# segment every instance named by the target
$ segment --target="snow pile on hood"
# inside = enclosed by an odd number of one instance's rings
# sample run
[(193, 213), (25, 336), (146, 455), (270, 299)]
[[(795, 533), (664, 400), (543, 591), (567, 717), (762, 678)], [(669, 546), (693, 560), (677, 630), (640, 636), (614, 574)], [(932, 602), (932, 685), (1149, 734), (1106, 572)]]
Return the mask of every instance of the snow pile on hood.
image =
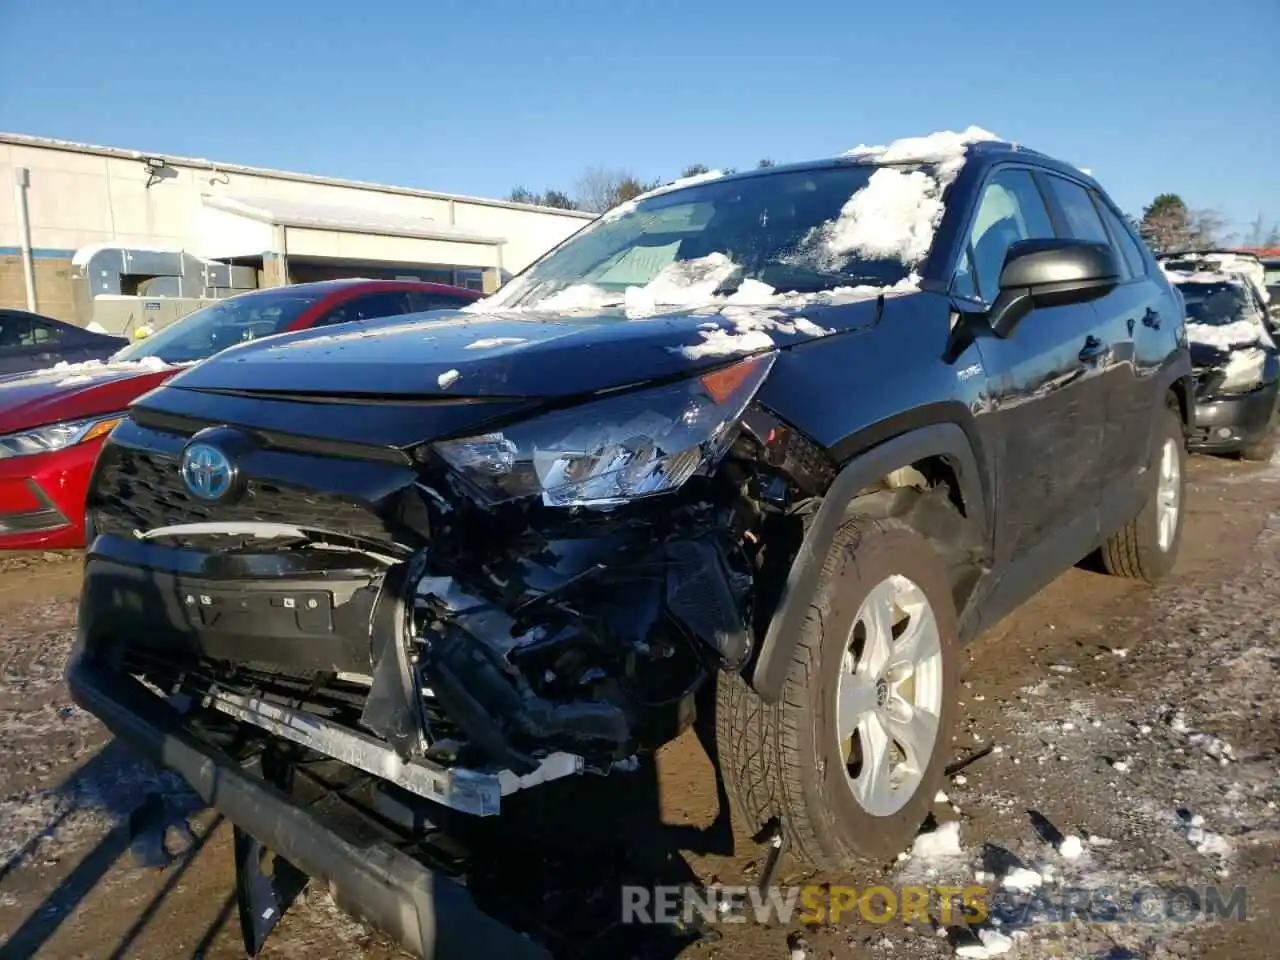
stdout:
[(495, 337), (493, 338), (482, 338), (475, 341), (468, 345), (465, 349), (471, 350), (478, 349), (491, 349), (506, 346), (511, 346), (526, 343), (528, 339), (519, 337)]
[[(603, 309), (617, 305), (617, 294), (606, 290), (593, 284), (577, 283), (566, 287), (537, 302), (528, 309), (542, 311), (562, 311), (567, 312)], [(462, 309), (471, 310), (483, 301), (478, 302)]]
[[(747, 306), (767, 308), (799, 309), (809, 305), (846, 303), (886, 295), (911, 293), (918, 291), (919, 277), (913, 274), (892, 285), (880, 286), (863, 284), (812, 293), (780, 292), (766, 283), (750, 278), (744, 279), (735, 291), (724, 296), (715, 293), (740, 267), (723, 253), (715, 252), (702, 257), (668, 264), (644, 286), (629, 285), (620, 294), (590, 283), (572, 284), (528, 306), (505, 308), (497, 303), (484, 309), (506, 312), (592, 312), (621, 307), (628, 319), (643, 319), (674, 310)], [(481, 312), (482, 300), (463, 308), (464, 312)]]
[(1259, 324), (1252, 320), (1238, 320), (1229, 324), (1219, 325), (1190, 322), (1185, 327), (1188, 339), (1192, 343), (1207, 345), (1228, 351), (1234, 347), (1247, 346), (1260, 342), (1262, 330)]
[(1221, 369), (1226, 381), (1257, 382), (1261, 380), (1263, 367), (1265, 363), (1266, 355), (1262, 349), (1254, 347), (1249, 349), (1232, 351), (1226, 365)]
[(819, 244), (818, 260), (833, 267), (854, 255), (870, 259), (896, 259), (911, 267), (926, 258), (944, 211), (942, 195), (964, 166), (968, 144), (1001, 139), (986, 130), (972, 126), (962, 132), (944, 131), (926, 136), (900, 139), (886, 146), (858, 146), (844, 155), (880, 164), (918, 163), (935, 165), (932, 172), (885, 166), (872, 174), (867, 185), (855, 193), (843, 207), (838, 218), (822, 226), (814, 238)]
[[(630, 286), (625, 289), (624, 307), (628, 317), (640, 317), (657, 313), (662, 306), (685, 307), (714, 302), (717, 289), (732, 277), (739, 268), (727, 255), (716, 252), (700, 258), (670, 263), (643, 287)], [(767, 288), (771, 297), (774, 290), (761, 282), (759, 288)], [(753, 293), (763, 293), (753, 288)]]
[(51, 372), (69, 375), (59, 381), (59, 386), (67, 386), (91, 382), (96, 378), (121, 374), (139, 373), (150, 370), (163, 370), (175, 365), (167, 363), (155, 357), (145, 357), (137, 360), (121, 361), (105, 361), (97, 359), (76, 363), (60, 362), (49, 368)]

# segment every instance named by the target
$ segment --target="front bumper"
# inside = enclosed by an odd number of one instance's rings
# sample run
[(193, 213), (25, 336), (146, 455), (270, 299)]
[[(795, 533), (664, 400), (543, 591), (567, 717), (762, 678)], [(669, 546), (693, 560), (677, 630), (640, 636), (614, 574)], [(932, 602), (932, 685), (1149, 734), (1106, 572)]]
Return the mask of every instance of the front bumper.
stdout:
[(1191, 449), (1206, 452), (1231, 452), (1252, 444), (1263, 438), (1273, 426), (1280, 392), (1280, 379), (1247, 394), (1196, 399), (1194, 428), (1188, 442)]
[(84, 546), (84, 521), (86, 492), (94, 463), (102, 444), (99, 439), (91, 442), (55, 452), (30, 456), (0, 459), (0, 549), (75, 549)]
[(255, 839), (311, 877), (325, 882), (339, 906), (391, 935), (409, 951), (428, 960), (470, 957), (501, 957), (516, 960), (550, 960), (548, 951), (482, 911), (464, 887), (381, 840), (356, 840), (302, 806), (289, 795), (253, 775), (223, 751), (201, 741), (186, 726), (180, 713), (137, 681), (96, 663), (80, 646), (72, 656), (66, 676), (74, 701), (100, 719), (112, 732), (148, 758), (179, 773), (203, 799)]

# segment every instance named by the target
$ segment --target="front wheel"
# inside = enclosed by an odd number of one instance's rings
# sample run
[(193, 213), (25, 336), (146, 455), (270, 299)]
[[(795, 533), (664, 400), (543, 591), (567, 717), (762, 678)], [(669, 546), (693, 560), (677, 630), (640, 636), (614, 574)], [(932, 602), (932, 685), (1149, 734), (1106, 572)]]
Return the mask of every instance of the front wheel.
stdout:
[(1185, 494), (1185, 443), (1181, 419), (1174, 410), (1166, 408), (1161, 412), (1151, 462), (1146, 473), (1146, 502), (1137, 516), (1105, 541), (1101, 551), (1104, 568), (1113, 575), (1154, 582), (1166, 575), (1175, 563), (1180, 545)]
[(854, 518), (841, 528), (827, 556), (777, 704), (765, 704), (738, 674), (721, 675), (718, 692), (717, 737), (723, 780), (736, 813), (752, 832), (776, 817), (786, 833), (794, 855), (820, 868), (839, 869), (858, 859), (886, 862), (909, 845), (925, 819), (945, 767), (953, 726), (960, 650), (954, 604), (944, 561), (926, 539), (898, 520)]

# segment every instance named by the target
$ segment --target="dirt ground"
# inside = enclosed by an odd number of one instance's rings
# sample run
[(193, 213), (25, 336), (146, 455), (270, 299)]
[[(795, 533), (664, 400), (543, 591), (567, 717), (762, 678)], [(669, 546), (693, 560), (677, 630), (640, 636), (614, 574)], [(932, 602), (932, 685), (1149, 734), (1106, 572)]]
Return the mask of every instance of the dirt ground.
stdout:
[[(1083, 890), (1127, 899), (1134, 891), (1244, 887), (1246, 922), (1157, 910), (1124, 924), (1089, 914), (995, 912), (981, 924), (871, 923), (849, 914), (835, 923), (720, 924), (702, 934), (685, 928), (609, 928), (619, 912), (619, 883), (752, 883), (760, 874), (765, 852), (731, 830), (720, 810), (711, 762), (693, 734), (671, 744), (651, 766), (587, 786), (568, 784), (525, 795), (519, 818), (560, 814), (569, 843), (500, 841), (480, 850), (493, 881), (473, 883), (478, 896), (536, 919), (582, 956), (606, 958), (936, 958), (979, 955), (1009, 936), (1009, 957), (1259, 959), (1275, 956), (1280, 930), (1280, 615), (1280, 467), (1194, 458), (1181, 563), (1172, 579), (1153, 590), (1077, 568), (970, 648), (950, 779), (934, 806), (941, 837), (958, 826), (958, 850), (906, 853), (895, 863), (845, 876), (814, 876), (784, 858), (779, 883), (982, 885), (995, 892), (1020, 871), (1033, 874), (1047, 903)], [(177, 780), (133, 758), (70, 701), (60, 676), (72, 636), (80, 563), (75, 556), (46, 555), (0, 561), (0, 957), (242, 957), (232, 884), (231, 828), (201, 807)], [(395, 948), (336, 909), (326, 893), (308, 890), (293, 904), (262, 956), (278, 958), (394, 957)], [(1078, 857), (1062, 853), (1064, 837), (1083, 840)], [(168, 838), (169, 863), (156, 861), (161, 836)]]

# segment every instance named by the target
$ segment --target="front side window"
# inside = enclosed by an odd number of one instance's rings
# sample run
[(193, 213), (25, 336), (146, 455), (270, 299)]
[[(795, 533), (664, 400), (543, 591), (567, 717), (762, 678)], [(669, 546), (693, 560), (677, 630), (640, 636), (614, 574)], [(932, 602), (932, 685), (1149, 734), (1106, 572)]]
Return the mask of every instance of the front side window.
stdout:
[(202, 360), (235, 344), (282, 332), (320, 298), (323, 294), (302, 292), (287, 287), (237, 295), (202, 308), (118, 352), (112, 359), (120, 361), (138, 360), (153, 357), (168, 363), (184, 363)]
[(1009, 248), (1021, 240), (1054, 238), (1054, 230), (1045, 204), (1032, 174), (1024, 169), (1004, 169), (996, 172), (986, 183), (969, 237), (968, 253), (956, 277), (954, 288), (958, 293), (976, 281), (978, 295), (988, 303), (993, 302), (999, 289), (999, 280)]
[(860, 211), (851, 201), (882, 169), (868, 165), (848, 165), (710, 181), (664, 193), (612, 210), (510, 282), (492, 306), (503, 308), (564, 309), (622, 306), (629, 288), (649, 288), (659, 304), (678, 302), (661, 299), (697, 282), (709, 294), (728, 294), (750, 279), (784, 292), (813, 293), (862, 284), (888, 286), (906, 278), (913, 264), (898, 254), (911, 223), (889, 220), (878, 233), (864, 219), (855, 230), (854, 215)]
[(372, 294), (356, 297), (343, 303), (329, 312), (314, 325), (318, 326), (327, 326), (339, 323), (380, 318), (404, 314), (411, 310), (405, 291), (397, 291)]

